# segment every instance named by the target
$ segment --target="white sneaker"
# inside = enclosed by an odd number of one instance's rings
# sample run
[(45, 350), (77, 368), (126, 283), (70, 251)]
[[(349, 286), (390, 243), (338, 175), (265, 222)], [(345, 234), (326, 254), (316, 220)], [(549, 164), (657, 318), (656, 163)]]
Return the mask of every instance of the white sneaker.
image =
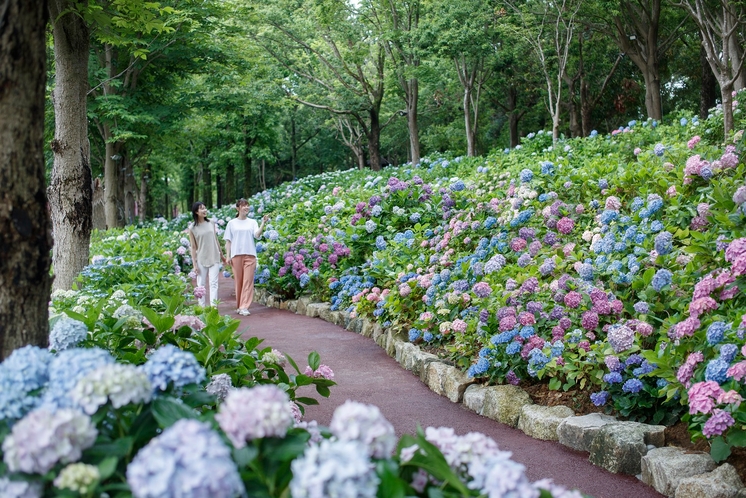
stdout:
[(249, 310), (245, 309), (239, 309), (237, 313), (243, 316), (249, 316), (250, 314)]

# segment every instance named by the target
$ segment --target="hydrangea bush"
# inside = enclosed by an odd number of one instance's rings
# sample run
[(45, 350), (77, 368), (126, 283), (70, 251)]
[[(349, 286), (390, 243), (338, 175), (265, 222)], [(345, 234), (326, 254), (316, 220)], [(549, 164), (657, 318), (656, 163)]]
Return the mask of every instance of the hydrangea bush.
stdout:
[[(288, 299), (301, 293), (331, 302), (331, 307), (393, 328), (405, 338), (447, 356), (471, 376), (485, 382), (523, 384), (546, 382), (550, 388), (580, 393), (605, 410), (636, 420), (670, 424), (682, 418), (690, 423), (693, 437), (707, 437), (717, 460), (726, 457), (731, 446), (746, 446), (743, 361), (746, 300), (744, 295), (746, 196), (743, 132), (735, 133), (727, 143), (718, 142), (722, 116), (716, 108), (706, 121), (682, 115), (670, 122), (633, 121), (605, 136), (595, 133), (584, 139), (561, 139), (556, 143), (543, 131), (528, 135), (518, 147), (475, 158), (432, 157), (377, 173), (355, 170), (322, 174), (283, 185), (251, 198), (252, 216), (270, 213), (271, 225), (263, 244), (257, 283)], [(724, 393), (709, 388), (711, 404), (697, 404), (702, 382), (715, 382)], [(345, 249), (345, 255), (329, 265), (331, 243)]]

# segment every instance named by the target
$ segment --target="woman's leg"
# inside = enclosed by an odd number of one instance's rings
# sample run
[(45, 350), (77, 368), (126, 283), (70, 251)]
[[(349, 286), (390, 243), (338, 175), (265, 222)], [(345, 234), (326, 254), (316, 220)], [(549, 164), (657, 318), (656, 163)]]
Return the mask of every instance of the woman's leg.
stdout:
[(243, 287), (244, 283), (244, 259), (246, 256), (242, 255), (238, 255), (232, 258), (232, 264), (234, 275), (235, 286), (237, 307), (239, 309), (248, 309), (241, 306), (242, 292)]
[[(209, 268), (202, 265), (197, 261), (197, 266), (199, 270), (197, 277), (197, 286), (202, 286), (207, 288), (206, 283), (208, 280), (208, 275), (207, 275)], [(205, 300), (204, 296), (198, 299), (198, 303), (201, 307), (205, 305)]]
[(239, 308), (248, 310), (253, 300), (254, 288), (254, 276), (256, 268), (257, 260), (255, 256), (250, 256), (244, 256), (243, 265), (243, 276), (240, 304)]
[(209, 300), (210, 306), (215, 307), (218, 297), (218, 282), (221, 265), (222, 264), (218, 263), (208, 268), (208, 272), (209, 276), (208, 280), (209, 282)]

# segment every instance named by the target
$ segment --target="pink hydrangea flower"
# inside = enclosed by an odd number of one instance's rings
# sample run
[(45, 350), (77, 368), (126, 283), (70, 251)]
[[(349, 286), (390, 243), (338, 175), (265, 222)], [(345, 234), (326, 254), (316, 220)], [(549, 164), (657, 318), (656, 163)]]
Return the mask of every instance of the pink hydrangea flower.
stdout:
[(673, 185), (669, 187), (666, 192), (666, 195), (670, 197), (675, 197), (677, 194), (676, 186), (674, 185)]
[(565, 295), (564, 300), (565, 305), (571, 308), (577, 308), (580, 304), (582, 300), (582, 295), (575, 291), (571, 291)]
[(561, 233), (565, 235), (570, 234), (574, 227), (574, 222), (571, 218), (563, 217), (557, 223), (557, 230)]
[(611, 196), (606, 199), (605, 204), (605, 208), (608, 210), (613, 210), (618, 211), (621, 207), (621, 202), (618, 197), (614, 196)]
[(689, 402), (689, 413), (693, 415), (699, 413), (706, 414), (710, 414), (715, 407), (716, 401), (723, 391), (717, 382), (713, 381), (705, 381), (693, 384), (688, 390)]
[(467, 328), (467, 324), (464, 320), (457, 319), (452, 322), (452, 327), (455, 332), (459, 333), (463, 333), (465, 332)]
[[(737, 363), (729, 368), (726, 373), (727, 376), (736, 380), (737, 381), (743, 381), (746, 377), (746, 361), (742, 361)], [(746, 346), (743, 347), (746, 348)]]
[(691, 150), (700, 142), (701, 138), (698, 136), (693, 136), (687, 143), (687, 147)]
[(696, 299), (691, 302), (689, 306), (689, 312), (690, 316), (696, 318), (705, 313), (709, 311), (717, 309), (719, 305), (713, 298), (709, 297), (701, 297), (703, 298)]
[(717, 400), (718, 404), (731, 404), (735, 405), (735, 408), (738, 408), (743, 400), (742, 396), (738, 392), (734, 390), (729, 390), (731, 391), (724, 392), (719, 396)]

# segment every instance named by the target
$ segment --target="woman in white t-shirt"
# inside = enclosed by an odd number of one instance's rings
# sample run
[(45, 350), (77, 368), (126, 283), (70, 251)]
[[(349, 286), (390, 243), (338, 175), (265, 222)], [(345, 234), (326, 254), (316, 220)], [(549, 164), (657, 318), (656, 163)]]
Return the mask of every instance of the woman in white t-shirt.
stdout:
[(241, 199), (236, 202), (238, 213), (237, 217), (227, 223), (223, 238), (226, 242), (226, 251), (234, 273), (237, 304), (237, 313), (246, 316), (250, 314), (249, 308), (253, 300), (254, 292), (254, 279), (257, 263), (255, 239), (261, 237), (268, 215), (264, 216), (260, 226), (254, 219), (248, 218), (249, 207), (248, 200)]
[[(207, 219), (208, 211), (203, 202), (195, 202), (191, 210), (194, 222), (189, 229), (192, 261), (194, 265), (194, 270), (197, 275), (197, 285), (205, 287), (209, 292), (209, 300), (210, 306), (216, 306), (218, 295), (218, 278), (222, 262), (227, 262), (223, 254), (217, 238), (215, 223)], [(205, 306), (205, 297), (203, 296), (197, 299), (200, 306)]]

